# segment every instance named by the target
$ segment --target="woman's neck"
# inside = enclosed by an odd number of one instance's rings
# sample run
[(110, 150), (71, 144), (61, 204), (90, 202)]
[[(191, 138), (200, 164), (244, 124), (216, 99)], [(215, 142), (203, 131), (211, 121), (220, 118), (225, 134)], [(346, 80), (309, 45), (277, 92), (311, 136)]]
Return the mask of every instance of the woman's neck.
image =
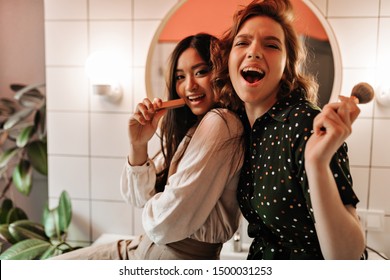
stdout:
[(246, 103), (245, 106), (246, 113), (251, 127), (253, 127), (254, 124), (256, 120), (257, 119), (262, 116), (267, 112), (269, 111), (269, 110), (273, 105), (274, 104), (268, 105), (264, 105), (262, 106), (250, 104)]

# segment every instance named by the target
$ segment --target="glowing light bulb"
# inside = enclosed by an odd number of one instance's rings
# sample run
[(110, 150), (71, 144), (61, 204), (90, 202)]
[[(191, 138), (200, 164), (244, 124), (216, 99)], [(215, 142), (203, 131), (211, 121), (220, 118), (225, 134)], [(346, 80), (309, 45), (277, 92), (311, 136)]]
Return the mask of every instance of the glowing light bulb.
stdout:
[(125, 65), (123, 59), (119, 53), (112, 52), (108, 51), (99, 51), (91, 54), (88, 58), (86, 62), (85, 69), (88, 76), (91, 82), (93, 89), (93, 93), (104, 97), (109, 100), (107, 101), (113, 102), (117, 102), (121, 99), (122, 95), (122, 91), (120, 86), (120, 82), (125, 72)]

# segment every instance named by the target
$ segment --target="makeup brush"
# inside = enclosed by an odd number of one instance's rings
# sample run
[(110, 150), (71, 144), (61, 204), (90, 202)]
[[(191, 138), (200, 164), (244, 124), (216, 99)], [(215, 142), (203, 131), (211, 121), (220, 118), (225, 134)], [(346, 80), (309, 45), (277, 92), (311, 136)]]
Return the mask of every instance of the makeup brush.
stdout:
[(164, 101), (162, 105), (159, 109), (159, 110), (164, 109), (173, 109), (177, 108), (182, 107), (186, 104), (185, 103), (184, 99), (176, 99), (174, 100)]
[[(356, 104), (365, 104), (370, 102), (374, 97), (374, 91), (372, 87), (372, 86), (367, 83), (363, 82), (356, 84), (353, 88), (351, 92), (351, 97)], [(321, 127), (320, 131), (326, 131), (325, 127)]]
[(355, 85), (352, 90), (351, 95), (356, 103), (357, 104), (365, 104), (371, 101), (374, 97), (374, 91), (372, 87), (372, 86), (367, 83), (363, 82), (362, 82)]

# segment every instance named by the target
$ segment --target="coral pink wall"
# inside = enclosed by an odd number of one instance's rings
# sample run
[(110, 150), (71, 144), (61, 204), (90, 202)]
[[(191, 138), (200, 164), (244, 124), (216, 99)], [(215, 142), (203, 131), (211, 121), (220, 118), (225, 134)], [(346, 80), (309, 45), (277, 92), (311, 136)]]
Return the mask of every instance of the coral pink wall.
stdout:
[[(207, 32), (219, 37), (231, 24), (233, 15), (239, 6), (248, 4), (252, 0), (225, 0), (221, 1), (199, 0), (188, 0), (173, 14), (162, 31), (159, 40), (161, 42), (175, 42), (188, 35), (200, 32)], [(300, 0), (292, 0), (296, 14), (296, 27), (298, 32), (322, 40), (327, 40), (327, 36), (325, 31), (321, 24), (311, 10)]]

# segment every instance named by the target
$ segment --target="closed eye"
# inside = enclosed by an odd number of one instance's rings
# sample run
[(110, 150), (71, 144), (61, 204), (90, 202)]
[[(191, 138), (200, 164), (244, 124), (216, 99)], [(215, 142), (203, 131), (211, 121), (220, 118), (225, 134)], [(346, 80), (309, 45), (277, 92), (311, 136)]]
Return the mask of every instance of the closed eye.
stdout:
[(274, 49), (280, 50), (280, 49), (279, 45), (275, 44), (267, 44), (266, 47)]
[(236, 46), (244, 46), (248, 45), (248, 42), (244, 41), (238, 41), (233, 45)]
[(269, 48), (281, 50), (282, 48), (282, 41), (278, 38), (274, 36), (267, 36), (264, 40), (264, 46), (265, 46)]

